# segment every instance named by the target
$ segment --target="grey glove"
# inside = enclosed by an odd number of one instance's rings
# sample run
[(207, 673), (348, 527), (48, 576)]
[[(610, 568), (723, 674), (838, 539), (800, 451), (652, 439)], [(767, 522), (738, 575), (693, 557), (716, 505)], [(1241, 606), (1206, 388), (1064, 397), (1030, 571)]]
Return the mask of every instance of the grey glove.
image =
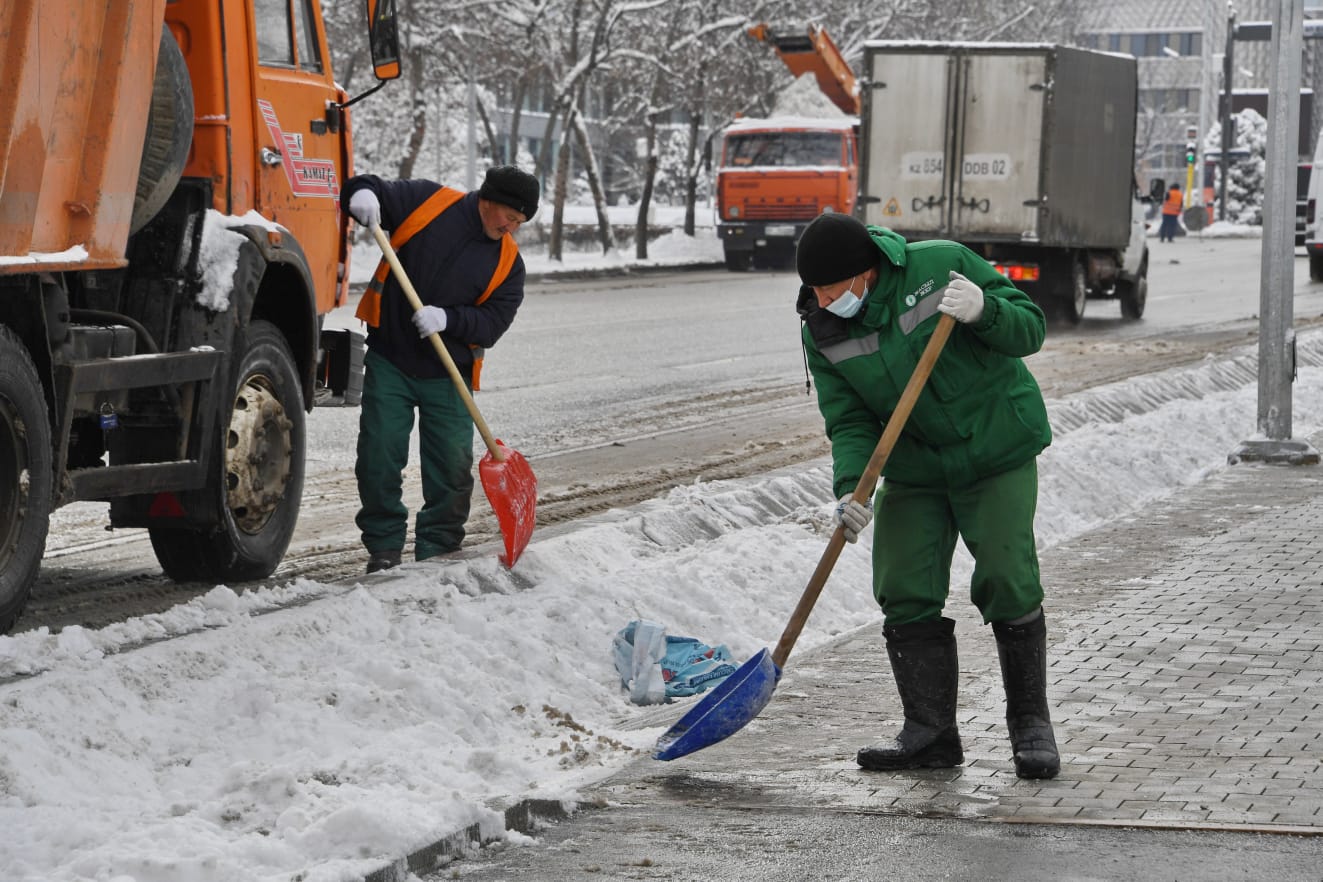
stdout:
[(984, 307), (983, 289), (953, 269), (950, 273), (950, 282), (943, 292), (938, 308), (942, 312), (950, 315), (961, 323), (975, 323), (982, 316)]
[(423, 306), (412, 315), (412, 320), (419, 333), (420, 338), (427, 338), (433, 333), (440, 333), (444, 331), (447, 325), (447, 317), (444, 308), (433, 306)]
[(381, 217), (381, 207), (377, 195), (370, 189), (364, 188), (356, 191), (351, 198), (349, 204), (349, 212), (354, 219), (364, 226), (380, 225)]
[(836, 523), (842, 527), (846, 541), (852, 543), (856, 542), (860, 534), (869, 524), (874, 516), (871, 508), (855, 501), (850, 493), (840, 499), (835, 509), (833, 517)]

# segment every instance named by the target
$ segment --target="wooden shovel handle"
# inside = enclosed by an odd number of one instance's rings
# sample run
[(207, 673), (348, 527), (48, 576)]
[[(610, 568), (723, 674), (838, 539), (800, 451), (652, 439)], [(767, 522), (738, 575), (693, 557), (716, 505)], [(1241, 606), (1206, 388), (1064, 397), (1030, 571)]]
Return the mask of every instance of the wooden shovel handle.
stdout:
[[(458, 392), (493, 458), (498, 461), (504, 461), (505, 456), (480, 413), (464, 380), (439, 334), (434, 332), (429, 339), (448, 372)], [(406, 273), (386, 235), (376, 223), (369, 227), (415, 313), (424, 307), (420, 298)]]
[[(887, 460), (954, 326), (955, 319), (943, 313), (912, 374), (852, 495), (853, 500), (862, 504), (868, 504)], [(846, 542), (843, 527), (838, 524), (772, 655), (777, 668), (783, 667)]]

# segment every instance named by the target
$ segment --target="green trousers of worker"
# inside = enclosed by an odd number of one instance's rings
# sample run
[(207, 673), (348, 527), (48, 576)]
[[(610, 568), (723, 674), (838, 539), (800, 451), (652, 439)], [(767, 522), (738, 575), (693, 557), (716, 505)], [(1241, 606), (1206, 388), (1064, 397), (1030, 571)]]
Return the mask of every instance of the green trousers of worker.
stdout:
[(473, 490), (473, 421), (451, 379), (421, 379), (408, 376), (393, 366), (386, 358), (369, 350), (366, 355), (355, 471), (361, 505), (356, 521), (369, 554), (402, 550), (406, 540), (408, 512), (402, 498), (403, 472), (407, 464), (415, 411), (418, 417), (423, 503), (415, 522), (415, 558), (421, 560), (461, 548)]
[(875, 500), (873, 556), (874, 594), (883, 610), (887, 626), (898, 626), (940, 618), (950, 588), (950, 570), (957, 538), (963, 539), (975, 562), (971, 583), (971, 599), (986, 622), (1007, 622), (1029, 614), (1042, 604), (1043, 595), (1033, 530), (1038, 488), (1036, 461), (1032, 459), (1023, 465), (960, 488), (931, 488), (884, 481)]

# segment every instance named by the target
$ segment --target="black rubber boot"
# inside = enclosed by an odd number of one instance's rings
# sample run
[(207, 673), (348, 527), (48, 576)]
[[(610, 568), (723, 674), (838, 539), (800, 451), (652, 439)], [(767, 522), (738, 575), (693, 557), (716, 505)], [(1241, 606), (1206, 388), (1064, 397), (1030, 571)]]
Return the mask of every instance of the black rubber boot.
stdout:
[(371, 552), (365, 573), (370, 574), (400, 566), (401, 560), (401, 552), (397, 550)]
[(956, 723), (956, 703), (958, 687), (958, 661), (953, 619), (941, 618), (936, 620), (897, 626), (884, 626), (887, 649), (905, 715), (903, 727), (892, 743), (862, 748), (857, 755), (857, 763), (867, 770), (886, 771), (920, 768), (947, 768), (959, 765), (964, 757)]
[(1007, 720), (1017, 777), (1028, 779), (1048, 779), (1056, 777), (1060, 770), (1060, 759), (1053, 732), (1046, 694), (1046, 633), (1045, 620), (1040, 609), (1036, 618), (1023, 624), (993, 623), (1007, 701)]

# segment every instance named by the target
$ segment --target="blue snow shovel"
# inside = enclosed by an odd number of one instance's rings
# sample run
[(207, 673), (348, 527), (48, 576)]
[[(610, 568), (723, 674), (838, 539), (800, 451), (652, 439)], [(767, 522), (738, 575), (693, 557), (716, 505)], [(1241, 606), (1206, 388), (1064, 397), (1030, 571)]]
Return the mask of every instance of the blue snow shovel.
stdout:
[[(843, 527), (838, 525), (773, 652), (763, 649), (700, 701), (658, 739), (653, 758), (668, 761), (682, 757), (723, 740), (742, 728), (756, 717), (770, 700), (789, 655), (846, 542)], [(861, 504), (869, 504), (882, 470), (954, 326), (954, 318), (943, 313), (857, 485), (852, 498)]]

